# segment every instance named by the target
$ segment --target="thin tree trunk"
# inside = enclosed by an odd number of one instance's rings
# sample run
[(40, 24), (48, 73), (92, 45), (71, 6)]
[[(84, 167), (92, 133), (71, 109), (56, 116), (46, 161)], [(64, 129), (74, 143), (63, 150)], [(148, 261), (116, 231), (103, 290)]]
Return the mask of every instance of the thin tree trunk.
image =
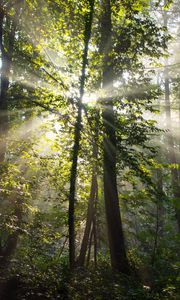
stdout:
[(81, 246), (80, 253), (78, 260), (78, 265), (80, 266), (84, 266), (86, 254), (88, 246), (88, 243), (90, 238), (90, 234), (91, 228), (93, 225), (94, 209), (95, 201), (97, 190), (97, 177), (96, 172), (95, 174), (93, 169), (92, 181), (91, 186), (90, 198), (89, 196), (87, 215), (86, 224), (84, 232), (84, 234)]
[(98, 194), (98, 186), (97, 189), (95, 200), (94, 207), (93, 223), (94, 239), (94, 263), (96, 269), (97, 266), (97, 256), (98, 250), (97, 235), (97, 210)]
[[(163, 234), (163, 222), (164, 212), (163, 199), (164, 197), (163, 186), (162, 171), (163, 170), (159, 169), (156, 174), (157, 176), (156, 181), (158, 189), (158, 193), (156, 201), (156, 216), (155, 231), (154, 242), (151, 260), (151, 265), (153, 266), (155, 262), (157, 254), (158, 248), (158, 240)], [(161, 111), (161, 102), (159, 98), (157, 101), (158, 106), (158, 110)], [(159, 74), (158, 72), (157, 79), (157, 85), (160, 86), (160, 81)]]
[(153, 266), (155, 261), (156, 255), (158, 245), (158, 241), (159, 225), (159, 199), (157, 199), (156, 210), (156, 227), (155, 232), (154, 243), (152, 255), (151, 261), (151, 265)]
[(88, 267), (90, 262), (91, 254), (92, 243), (93, 235), (93, 226), (91, 229), (89, 240), (89, 244), (87, 257), (87, 261), (86, 266)]
[(155, 231), (154, 242), (151, 260), (151, 265), (153, 266), (155, 262), (158, 252), (158, 247), (159, 239), (163, 237), (164, 216), (164, 200), (165, 194), (163, 190), (163, 184), (162, 171), (163, 170), (159, 169), (156, 174), (157, 176), (156, 181), (157, 183), (158, 193), (156, 201), (156, 218)]
[(88, 49), (91, 33), (93, 14), (94, 4), (94, 0), (89, 0), (90, 12), (87, 14), (84, 35), (84, 50), (82, 60), (83, 58), (82, 65), (82, 70), (80, 82), (80, 96), (78, 102), (78, 109), (75, 127), (74, 138), (74, 143), (72, 155), (72, 163), (70, 175), (70, 181), (69, 204), (69, 214), (68, 218), (69, 232), (69, 257), (70, 269), (74, 268), (75, 264), (75, 200), (76, 186), (77, 168), (77, 164), (79, 152), (80, 143), (81, 135), (82, 110), (82, 100), (84, 93), (84, 89), (86, 76), (85, 73), (87, 65)]
[[(88, 245), (88, 244), (90, 237), (90, 233), (91, 227), (95, 228), (95, 235), (94, 239), (98, 238), (97, 237), (96, 230), (96, 213), (97, 203), (98, 191), (97, 174), (97, 170), (98, 152), (98, 148), (97, 143), (98, 139), (99, 123), (99, 112), (96, 112), (96, 116), (95, 123), (94, 128), (95, 126), (95, 133), (93, 145), (93, 159), (92, 176), (91, 185), (90, 196), (88, 202), (88, 207), (87, 211), (86, 224), (82, 241), (79, 258), (78, 259), (78, 265), (80, 266), (84, 266)], [(97, 250), (97, 242), (96, 244), (96, 252)]]
[[(113, 269), (126, 274), (129, 274), (129, 267), (126, 255), (125, 245), (121, 219), (118, 195), (117, 187), (116, 168), (116, 143), (115, 122), (115, 118), (112, 101), (103, 101), (104, 108), (103, 111), (104, 141), (103, 140), (104, 155), (104, 190), (105, 206), (108, 230), (109, 245), (110, 249), (111, 263)], [(102, 21), (101, 45), (104, 50), (103, 73), (103, 86), (104, 90), (108, 93), (112, 87), (113, 75), (113, 68), (110, 55), (112, 50), (112, 34), (111, 11), (111, 4), (110, 0), (103, 0), (103, 9), (104, 11)]]

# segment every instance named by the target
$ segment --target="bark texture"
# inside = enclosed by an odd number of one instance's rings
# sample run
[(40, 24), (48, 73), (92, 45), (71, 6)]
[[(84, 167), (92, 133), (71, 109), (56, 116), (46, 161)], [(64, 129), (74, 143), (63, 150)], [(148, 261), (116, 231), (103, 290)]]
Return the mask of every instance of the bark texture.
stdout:
[(116, 143), (115, 120), (115, 116), (113, 108), (113, 104), (112, 99), (108, 101), (108, 97), (111, 93), (113, 88), (112, 81), (113, 83), (113, 67), (111, 59), (112, 43), (112, 34), (111, 11), (111, 0), (103, 0), (103, 10), (101, 39), (101, 46), (103, 50), (104, 57), (103, 66), (103, 88), (107, 95), (107, 100), (102, 102), (104, 106), (103, 113), (104, 137), (103, 145), (104, 151), (104, 193), (106, 214), (108, 229), (108, 234), (110, 251), (112, 268), (116, 270), (125, 274), (129, 274), (129, 268), (127, 259), (126, 255), (125, 244), (122, 226), (119, 203), (117, 186), (116, 169)]

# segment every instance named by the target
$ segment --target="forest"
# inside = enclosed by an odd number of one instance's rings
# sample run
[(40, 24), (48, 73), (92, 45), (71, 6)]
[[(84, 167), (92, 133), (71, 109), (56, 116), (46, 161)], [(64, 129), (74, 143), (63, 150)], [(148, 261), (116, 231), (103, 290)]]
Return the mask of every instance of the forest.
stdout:
[(0, 0), (0, 300), (56, 300), (180, 300), (180, 109), (180, 0)]

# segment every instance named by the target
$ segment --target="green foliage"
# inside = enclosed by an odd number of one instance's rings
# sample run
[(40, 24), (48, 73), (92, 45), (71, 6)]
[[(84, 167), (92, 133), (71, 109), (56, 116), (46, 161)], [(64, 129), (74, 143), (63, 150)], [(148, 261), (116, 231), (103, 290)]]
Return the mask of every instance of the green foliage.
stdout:
[[(166, 28), (157, 24), (149, 13), (149, 1), (144, 0), (130, 1), (112, 1), (112, 38), (113, 44), (111, 56), (115, 77), (110, 99), (114, 106), (117, 147), (117, 177), (121, 210), (132, 276), (127, 278), (121, 274), (114, 274), (110, 267), (106, 220), (104, 211), (102, 175), (103, 171), (103, 101), (108, 101), (101, 88), (103, 59), (100, 41), (100, 23), (102, 11), (101, 1), (96, 1), (86, 74), (86, 93), (98, 99), (95, 105), (83, 103), (82, 136), (78, 161), (78, 176), (76, 188), (76, 245), (78, 254), (85, 225), (92, 174), (95, 164), (98, 177), (98, 197), (97, 212), (98, 234), (98, 250), (97, 269), (94, 268), (92, 251), (88, 268), (70, 271), (68, 261), (68, 197), (74, 126), (77, 113), (77, 105), (84, 40), (84, 25), (88, 10), (88, 1), (82, 0), (55, 1), (29, 0), (20, 2), (20, 13), (16, 25), (8, 92), (8, 121), (6, 141), (5, 160), (1, 161), (0, 196), (0, 257), (12, 236), (17, 238), (17, 244), (10, 257), (6, 277), (17, 276), (21, 287), (17, 289), (19, 299), (75, 299), (170, 300), (178, 299), (179, 274), (178, 251), (179, 237), (176, 233), (175, 216), (174, 208), (179, 209), (179, 197), (175, 197), (173, 193), (175, 188), (171, 183), (171, 175), (173, 170), (179, 171), (179, 163), (169, 163), (161, 148), (154, 148), (156, 136), (165, 148), (163, 133), (157, 126), (153, 116), (158, 113), (156, 102), (163, 94), (162, 85), (155, 84), (153, 68), (159, 59), (165, 54), (170, 37)], [(3, 43), (7, 50), (9, 45), (15, 12), (14, 1), (3, 24)], [(179, 96), (179, 75), (176, 73), (172, 89), (175, 98)], [(98, 147), (98, 161), (93, 156), (93, 147), (95, 141)], [(167, 10), (171, 0), (162, 9)], [(4, 0), (3, 5), (6, 9), (8, 4)], [(158, 150), (161, 154), (161, 160), (157, 156)], [(177, 100), (172, 104), (177, 106)], [(99, 128), (97, 133), (97, 118)]]

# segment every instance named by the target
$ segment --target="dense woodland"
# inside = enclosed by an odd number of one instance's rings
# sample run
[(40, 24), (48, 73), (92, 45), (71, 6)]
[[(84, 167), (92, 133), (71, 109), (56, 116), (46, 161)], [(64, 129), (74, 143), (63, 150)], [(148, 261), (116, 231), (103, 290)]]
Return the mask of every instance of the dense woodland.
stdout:
[(180, 1), (153, 0), (0, 0), (0, 224), (0, 300), (35, 300), (41, 299), (104, 300), (108, 299), (131, 300), (178, 300), (180, 296), (180, 261), (180, 128)]

